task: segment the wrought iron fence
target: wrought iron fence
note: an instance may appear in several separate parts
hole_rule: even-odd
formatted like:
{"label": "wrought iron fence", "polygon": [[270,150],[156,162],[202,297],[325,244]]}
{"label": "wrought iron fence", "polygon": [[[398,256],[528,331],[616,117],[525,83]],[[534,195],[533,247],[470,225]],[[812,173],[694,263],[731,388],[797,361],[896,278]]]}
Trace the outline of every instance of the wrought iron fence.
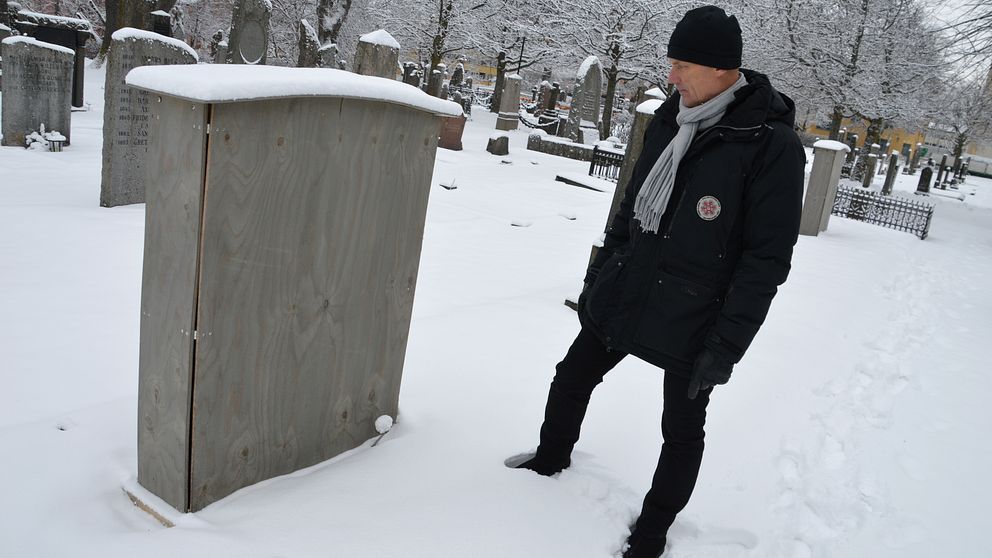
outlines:
{"label": "wrought iron fence", "polygon": [[893,196],[885,196],[877,192],[854,187],[839,186],[831,214],[914,234],[924,240],[928,234],[932,218],[934,206],[926,203]]}
{"label": "wrought iron fence", "polygon": [[618,181],[621,167],[624,159],[624,155],[613,151],[601,150],[598,146],[593,148],[593,153],[590,165],[589,175],[613,181]]}

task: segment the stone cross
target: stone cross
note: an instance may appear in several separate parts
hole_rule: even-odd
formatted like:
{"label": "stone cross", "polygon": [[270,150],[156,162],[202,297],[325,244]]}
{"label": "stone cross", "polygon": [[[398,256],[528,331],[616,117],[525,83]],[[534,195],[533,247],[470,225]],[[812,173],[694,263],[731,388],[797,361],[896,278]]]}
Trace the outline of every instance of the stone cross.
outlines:
{"label": "stone cross", "polygon": [[353,72],[361,75],[374,76],[390,79],[395,79],[399,62],[399,55],[400,45],[387,31],[381,29],[361,36],[355,51],[353,66]]}
{"label": "stone cross", "polygon": [[501,96],[501,104],[496,123],[496,129],[505,131],[517,129],[519,122],[520,98],[520,87],[522,79],[517,73],[506,77],[504,81],[504,89]]}
{"label": "stone cross", "polygon": [[196,52],[183,42],[150,32],[126,28],[113,33],[106,63],[102,167],[100,205],[106,207],[145,202],[145,173],[148,154],[154,150],[153,128],[157,123],[150,117],[152,96],[144,91],[129,87],[125,82],[126,74],[138,66],[185,64],[195,64],[199,61]]}
{"label": "stone cross", "polygon": [[600,114],[600,100],[602,89],[602,67],[598,57],[590,56],[581,65],[576,76],[575,90],[572,99],[565,133],[568,138],[581,143],[585,143],[583,129],[596,130],[596,140],[598,140],[598,125]]}
{"label": "stone cross", "polygon": [[265,64],[267,54],[269,21],[271,14],[271,3],[266,0],[235,0],[228,43],[227,63],[244,64]]}
{"label": "stone cross", "polygon": [[71,102],[72,101],[75,51],[28,37],[14,36],[2,40],[0,55],[3,61],[2,101],[2,145],[24,147],[27,135],[40,130],[42,125],[49,131],[57,131],[66,137],[66,144],[70,143]]}

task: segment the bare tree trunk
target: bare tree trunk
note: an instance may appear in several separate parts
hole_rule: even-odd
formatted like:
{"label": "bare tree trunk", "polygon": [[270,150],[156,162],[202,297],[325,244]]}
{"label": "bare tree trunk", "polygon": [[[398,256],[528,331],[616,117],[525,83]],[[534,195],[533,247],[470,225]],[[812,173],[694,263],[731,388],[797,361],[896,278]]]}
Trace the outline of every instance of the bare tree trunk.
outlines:
{"label": "bare tree trunk", "polygon": [[606,98],[604,104],[602,120],[602,128],[600,132],[600,139],[603,140],[610,136],[612,124],[612,116],[614,100],[618,78],[619,71],[615,63],[605,72],[607,77]]}
{"label": "bare tree trunk", "polygon": [[346,19],[352,5],[352,0],[318,0],[317,6],[318,38],[321,45],[333,43],[337,43],[339,33],[343,24]]}
{"label": "bare tree trunk", "polygon": [[98,58],[99,63],[103,61],[110,46],[112,34],[123,27],[131,27],[143,30],[152,30],[152,23],[150,13],[157,10],[170,12],[178,0],[105,0],[106,24],[104,28],[103,41]]}
{"label": "bare tree trunk", "polygon": [[968,132],[961,132],[956,134],[954,143],[953,156],[955,161],[962,156],[966,144],[968,140]]}
{"label": "bare tree trunk", "polygon": [[502,51],[498,54],[496,68],[496,79],[494,87],[494,91],[491,102],[490,111],[495,113],[499,113],[503,87],[505,83],[506,71],[506,52]]}
{"label": "bare tree trunk", "polygon": [[843,119],[843,107],[839,105],[835,105],[831,117],[829,136],[829,140],[839,140],[839,133]]}

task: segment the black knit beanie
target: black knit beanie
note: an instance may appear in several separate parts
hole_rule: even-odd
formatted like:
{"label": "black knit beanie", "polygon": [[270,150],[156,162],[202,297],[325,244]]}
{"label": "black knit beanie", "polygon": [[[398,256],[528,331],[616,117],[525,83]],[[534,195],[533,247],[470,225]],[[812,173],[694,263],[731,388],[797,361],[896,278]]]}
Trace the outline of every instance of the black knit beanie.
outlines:
{"label": "black knit beanie", "polygon": [[669,41],[667,54],[669,58],[721,69],[735,69],[741,67],[742,49],[741,29],[735,16],[728,16],[723,9],[711,5],[697,8],[689,11],[676,26]]}

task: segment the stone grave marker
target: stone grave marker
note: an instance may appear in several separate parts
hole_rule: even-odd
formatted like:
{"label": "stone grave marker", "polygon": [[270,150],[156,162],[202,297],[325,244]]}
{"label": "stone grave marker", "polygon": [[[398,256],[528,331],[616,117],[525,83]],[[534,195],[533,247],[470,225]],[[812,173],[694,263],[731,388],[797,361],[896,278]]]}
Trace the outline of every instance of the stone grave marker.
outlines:
{"label": "stone grave marker", "polygon": [[318,50],[318,56],[321,67],[335,69],[333,68],[344,69],[341,65],[343,61],[339,60],[338,57],[339,51],[336,43],[329,43],[321,46]]}
{"label": "stone grave marker", "polygon": [[227,62],[237,64],[266,64],[268,42],[268,27],[272,6],[269,0],[235,0],[232,16],[232,22],[228,40]]}
{"label": "stone grave marker", "polygon": [[71,49],[39,41],[30,37],[14,36],[3,39],[0,54],[3,64],[2,92],[3,96],[1,120],[3,138],[2,145],[23,147],[27,135],[40,130],[42,124],[47,131],[59,131],[66,139],[66,145],[70,143],[71,104],[73,88],[74,58],[75,54]]}
{"label": "stone grave marker", "polygon": [[948,157],[946,154],[942,156],[935,183],[935,187],[942,189],[947,189],[943,187],[944,177],[947,167],[947,161]]}
{"label": "stone grave marker", "polygon": [[894,182],[898,175],[899,165],[898,166],[899,156],[895,152],[890,155],[885,179],[883,184],[882,193],[883,195],[887,195],[891,194],[893,190]]}
{"label": "stone grave marker", "polygon": [[400,45],[387,31],[381,29],[361,36],[355,51],[353,66],[353,72],[362,75],[375,76],[390,79],[395,79],[398,65]]}
{"label": "stone grave marker", "polygon": [[576,77],[575,91],[573,95],[566,128],[566,136],[577,142],[584,143],[585,130],[595,130],[595,140],[599,139],[597,126],[600,116],[600,99],[602,87],[602,66],[597,56],[590,56],[579,67]]}
{"label": "stone grave marker", "polygon": [[931,186],[931,182],[933,175],[933,170],[931,166],[927,166],[922,169],[917,188],[915,193],[920,195],[925,194],[929,194]]}
{"label": "stone grave marker", "polygon": [[450,86],[461,86],[464,78],[464,68],[463,64],[459,62],[455,67],[455,68],[450,79]]}
{"label": "stone grave marker", "polygon": [[152,143],[154,136],[152,128],[156,123],[151,118],[150,95],[144,91],[129,87],[125,82],[126,73],[139,66],[183,64],[195,64],[198,60],[196,52],[182,41],[151,32],[128,28],[114,32],[106,63],[103,151],[100,206],[108,207],[145,202],[146,158],[153,149]]}
{"label": "stone grave marker", "polygon": [[298,49],[299,53],[297,67],[317,67],[320,63],[318,52],[320,48],[320,44],[316,30],[313,27],[306,19],[300,21],[298,32]]}
{"label": "stone grave marker", "polygon": [[431,96],[440,97],[441,91],[441,87],[443,80],[443,75],[441,71],[435,69],[431,73],[427,86],[426,92]]}
{"label": "stone grave marker", "polygon": [[520,93],[521,76],[514,74],[505,78],[504,85],[504,89],[501,96],[501,104],[496,123],[496,129],[505,131],[518,129],[519,119],[518,115],[520,107],[519,97]]}
{"label": "stone grave marker", "polygon": [[442,117],[441,129],[439,138],[438,147],[451,150],[462,150],[463,146],[462,139],[466,121],[464,113],[462,116],[450,117]]}
{"label": "stone grave marker", "polygon": [[487,151],[492,154],[501,156],[509,154],[508,145],[509,137],[504,133],[495,133],[489,139],[487,145]]}
{"label": "stone grave marker", "polygon": [[73,50],[75,55],[74,64],[72,106],[82,107],[84,102],[84,86],[85,44],[93,36],[92,27],[89,21],[83,19],[54,16],[23,10],[16,13],[18,19],[16,26],[23,35],[30,36],[40,41],[61,46]]}

